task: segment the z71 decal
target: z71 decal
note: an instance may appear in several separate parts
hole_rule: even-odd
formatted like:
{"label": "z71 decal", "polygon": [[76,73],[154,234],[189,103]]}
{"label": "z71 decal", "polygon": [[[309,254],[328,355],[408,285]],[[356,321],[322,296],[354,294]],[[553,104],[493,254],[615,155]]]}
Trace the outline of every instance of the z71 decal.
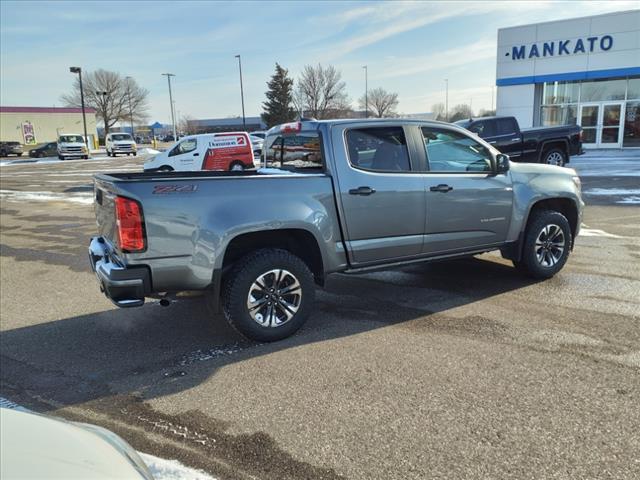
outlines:
{"label": "z71 decal", "polygon": [[197,185],[193,184],[179,185],[167,185],[164,184],[160,185],[155,185],[152,194],[167,194],[190,193],[194,193],[197,189]]}

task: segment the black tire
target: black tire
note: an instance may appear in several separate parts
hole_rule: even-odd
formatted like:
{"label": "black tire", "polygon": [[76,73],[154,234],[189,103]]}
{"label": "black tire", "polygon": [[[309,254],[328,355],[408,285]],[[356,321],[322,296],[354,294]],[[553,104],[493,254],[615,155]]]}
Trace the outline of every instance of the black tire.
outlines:
{"label": "black tire", "polygon": [[173,168],[165,165],[165,166],[160,167],[156,170],[159,172],[169,172],[173,171]]}
{"label": "black tire", "polygon": [[137,152],[134,152],[133,155],[134,157],[137,156]]}
{"label": "black tire", "polygon": [[541,162],[546,164],[559,166],[564,167],[567,159],[565,151],[559,148],[551,148],[544,151],[542,157]]}
{"label": "black tire", "polygon": [[243,163],[239,162],[233,162],[229,167],[229,171],[244,171],[245,169],[245,167]]}
{"label": "black tire", "polygon": [[85,155],[81,158],[86,160],[90,157],[88,155]]}
{"label": "black tire", "polygon": [[60,155],[58,155],[58,159],[60,160],[64,160],[64,157]]}
{"label": "black tire", "polygon": [[[315,289],[313,275],[305,263],[298,257],[285,250],[275,249],[263,249],[250,254],[239,261],[225,278],[222,301],[225,318],[232,327],[245,337],[260,342],[274,342],[288,337],[293,334],[304,324],[311,312],[315,296]],[[264,306],[255,310],[255,317],[264,318],[263,313],[268,316],[263,320],[265,324],[277,324],[279,315],[283,319],[288,317],[281,301],[290,305],[297,304],[297,309],[289,319],[276,326],[264,326],[251,316],[247,303],[251,292],[257,292]],[[290,288],[280,283],[276,283],[274,274],[268,273],[274,270],[289,273],[282,275],[283,281],[292,278],[297,281],[300,287],[295,289],[300,295],[293,294],[278,296],[278,287],[283,289]],[[257,289],[251,290],[262,277],[265,286],[276,288],[263,290]],[[273,308],[265,305],[268,295],[273,295]],[[271,285],[267,285],[269,276],[275,280]],[[269,313],[274,312],[275,318]]]}
{"label": "black tire", "polygon": [[[570,226],[566,217],[557,211],[547,210],[542,210],[533,213],[527,225],[521,259],[513,262],[517,269],[531,277],[538,279],[551,278],[563,268],[569,256],[573,240]],[[548,233],[544,234],[544,229],[549,227]],[[562,240],[562,251],[558,248]]]}

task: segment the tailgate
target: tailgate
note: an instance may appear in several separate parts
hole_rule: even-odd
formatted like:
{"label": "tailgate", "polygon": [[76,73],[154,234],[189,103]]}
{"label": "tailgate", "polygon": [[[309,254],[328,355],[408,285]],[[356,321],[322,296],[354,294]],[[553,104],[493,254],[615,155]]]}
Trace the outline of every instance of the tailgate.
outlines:
{"label": "tailgate", "polygon": [[97,225],[98,234],[106,239],[113,245],[117,245],[117,230],[115,210],[115,199],[116,195],[112,192],[111,185],[103,180],[96,180],[94,187],[94,206]]}

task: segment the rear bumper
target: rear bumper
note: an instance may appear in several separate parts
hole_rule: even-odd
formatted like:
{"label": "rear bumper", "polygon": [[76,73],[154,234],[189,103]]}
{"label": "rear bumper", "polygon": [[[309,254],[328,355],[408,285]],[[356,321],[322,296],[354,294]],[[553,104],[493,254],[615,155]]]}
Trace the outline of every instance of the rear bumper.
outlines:
{"label": "rear bumper", "polygon": [[92,237],[89,247],[89,258],[91,266],[97,277],[102,292],[118,307],[135,307],[143,305],[145,297],[151,292],[151,280],[148,268],[144,266],[127,267],[116,262],[108,244],[102,237]]}

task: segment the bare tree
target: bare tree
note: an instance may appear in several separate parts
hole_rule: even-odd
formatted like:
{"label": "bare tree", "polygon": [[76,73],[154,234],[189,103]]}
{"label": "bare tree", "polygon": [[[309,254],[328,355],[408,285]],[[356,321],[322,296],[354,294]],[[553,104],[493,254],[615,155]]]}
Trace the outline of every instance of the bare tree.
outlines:
{"label": "bare tree", "polygon": [[481,109],[479,112],[479,116],[482,117],[496,116],[496,111],[492,109]]}
{"label": "bare tree", "polygon": [[473,112],[470,106],[466,104],[458,104],[452,109],[452,113],[449,120],[450,122],[454,122],[459,120],[466,119],[473,117]]}
{"label": "bare tree", "polygon": [[395,110],[398,104],[398,94],[396,93],[388,92],[382,88],[375,88],[368,91],[367,98],[363,95],[359,100],[359,107],[363,110],[368,107],[370,112],[377,118],[392,117],[397,115]]}
{"label": "bare tree", "polygon": [[437,103],[433,105],[432,104],[431,111],[433,114],[435,120],[444,121],[446,120],[446,116],[445,107],[443,103]]}
{"label": "bare tree", "polygon": [[334,118],[350,110],[350,102],[346,90],[346,84],[341,79],[341,73],[331,65],[324,67],[320,63],[316,66],[306,65],[303,70],[298,80],[293,100],[297,110],[318,119]]}
{"label": "bare tree", "polygon": [[[104,123],[105,135],[109,133],[110,128],[119,121],[130,122],[132,113],[134,123],[145,123],[148,118],[148,105],[147,101],[148,91],[140,86],[130,77],[124,78],[118,73],[100,69],[93,72],[87,72],[83,74],[83,85],[85,102],[86,106],[96,109],[99,119]],[[79,79],[75,79],[71,93],[62,95],[60,100],[66,105],[72,107],[81,107]]]}
{"label": "bare tree", "polygon": [[189,135],[198,133],[197,130],[197,126],[194,118],[190,115],[186,114],[181,116],[178,120],[177,124],[179,133],[185,134]]}

